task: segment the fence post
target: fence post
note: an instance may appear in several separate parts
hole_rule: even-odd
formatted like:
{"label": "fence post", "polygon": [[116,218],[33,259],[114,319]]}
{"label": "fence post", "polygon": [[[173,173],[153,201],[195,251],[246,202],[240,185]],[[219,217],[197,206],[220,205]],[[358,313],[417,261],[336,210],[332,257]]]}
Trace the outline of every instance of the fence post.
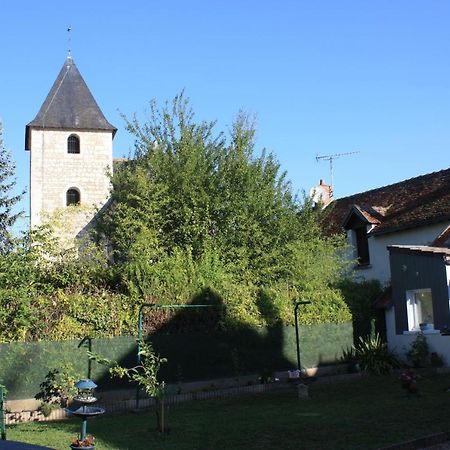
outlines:
{"label": "fence post", "polygon": [[5,417],[4,400],[6,393],[6,388],[2,385],[0,385],[0,426],[1,438],[2,440],[6,440],[6,436]]}

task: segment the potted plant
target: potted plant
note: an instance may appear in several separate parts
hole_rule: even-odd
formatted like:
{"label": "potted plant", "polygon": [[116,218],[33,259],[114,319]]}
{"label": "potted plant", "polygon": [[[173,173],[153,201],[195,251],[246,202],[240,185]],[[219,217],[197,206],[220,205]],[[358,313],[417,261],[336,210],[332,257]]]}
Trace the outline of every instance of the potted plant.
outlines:
{"label": "potted plant", "polygon": [[77,438],[73,440],[70,446],[72,450],[81,449],[86,450],[90,450],[95,448],[95,439],[92,435],[88,435],[85,439],[79,439]]}
{"label": "potted plant", "polygon": [[428,365],[429,349],[428,343],[426,338],[424,334],[420,332],[412,343],[410,348],[406,355],[407,358],[415,368],[421,367],[425,367]]}

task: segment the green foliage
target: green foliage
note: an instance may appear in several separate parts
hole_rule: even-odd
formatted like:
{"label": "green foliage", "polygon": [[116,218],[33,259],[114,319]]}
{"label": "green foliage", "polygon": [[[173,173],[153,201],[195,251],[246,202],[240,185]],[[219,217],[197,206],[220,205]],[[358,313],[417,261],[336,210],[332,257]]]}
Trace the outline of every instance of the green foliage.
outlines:
{"label": "green foliage", "polygon": [[22,213],[18,212],[14,213],[13,210],[15,206],[22,198],[25,192],[24,191],[15,195],[12,192],[16,186],[15,171],[15,165],[12,163],[10,153],[4,148],[3,141],[3,131],[1,121],[0,123],[0,254],[5,254],[10,250],[13,239],[10,233],[12,227]]}
{"label": "green foliage", "polygon": [[158,379],[158,373],[162,364],[168,361],[154,352],[153,348],[150,342],[146,342],[143,340],[138,340],[140,364],[131,368],[127,368],[119,365],[117,361],[110,361],[98,355],[88,352],[90,359],[94,360],[101,364],[110,366],[109,372],[112,377],[127,378],[131,381],[137,383],[146,393],[150,397],[154,397],[157,401],[157,409],[156,413],[157,421],[157,430],[161,432],[166,432],[164,399],[165,387],[165,382]]}
{"label": "green foliage", "polygon": [[111,361],[103,357],[92,352],[88,352],[89,358],[101,364],[109,367],[109,372],[112,377],[127,378],[131,381],[135,382],[151,397],[158,397],[164,394],[165,382],[158,379],[158,373],[162,364],[168,361],[154,352],[153,348],[150,342],[146,342],[143,340],[138,340],[139,350],[138,354],[140,357],[141,362],[139,365],[129,368],[124,367],[119,365],[118,361]]}
{"label": "green foliage", "polygon": [[71,366],[65,365],[60,369],[51,369],[46,375],[44,380],[40,385],[40,391],[35,396],[35,400],[41,400],[42,404],[40,408],[44,415],[48,416],[57,405],[63,407],[67,406],[72,397],[75,395],[76,391],[75,385],[77,378]]}
{"label": "green foliage", "polygon": [[[84,242],[70,243],[60,235],[70,223],[70,207],[55,216],[43,227],[33,230],[0,255],[0,342],[29,340],[116,336],[135,332],[138,305],[145,301],[174,304],[213,303],[221,306],[219,315],[207,325],[217,329],[286,324],[293,324],[293,306],[301,297],[312,301],[311,305],[300,312],[300,324],[341,323],[351,320],[351,314],[336,284],[347,271],[344,255],[345,242],[343,238],[323,238],[319,225],[320,212],[313,210],[306,199],[297,198],[273,154],[262,151],[258,154],[254,143],[255,129],[252,119],[240,112],[230,129],[229,136],[217,131],[214,122],[197,121],[187,99],[182,94],[159,109],[154,101],[150,105],[150,119],[141,125],[136,117],[126,121],[127,129],[135,136],[136,148],[129,161],[118,166],[112,177],[112,203],[97,223],[94,246],[90,236]],[[173,319],[173,314],[160,312],[158,317],[146,322],[146,331],[153,330]]]}
{"label": "green foliage", "polygon": [[360,361],[359,360],[359,356],[358,358],[357,352],[354,346],[351,347],[343,350],[341,358],[342,363],[352,363]]}
{"label": "green foliage", "polygon": [[33,315],[31,304],[33,296],[37,293],[39,282],[39,272],[35,264],[35,260],[33,254],[27,250],[27,242],[21,241],[12,250],[5,254],[0,254],[0,342],[7,342],[17,340],[23,340],[26,338],[28,329],[35,323],[35,318]]}
{"label": "green foliage", "polygon": [[314,299],[315,305],[307,315],[301,315],[301,323],[335,322],[340,323],[351,319],[340,293],[332,288],[346,270],[343,254],[345,243],[341,238],[322,238],[317,212],[311,209],[307,200],[301,201],[291,192],[291,187],[274,156],[262,151],[258,157],[254,143],[255,128],[252,120],[242,112],[238,115],[231,128],[229,137],[215,131],[215,122],[196,122],[188,100],[181,94],[160,109],[152,101],[149,120],[142,125],[136,116],[127,121],[127,128],[135,137],[135,150],[129,161],[118,168],[112,178],[113,189],[112,194],[113,205],[102,217],[98,224],[99,236],[105,237],[110,247],[124,288],[131,296],[155,299],[162,303],[187,304],[201,292],[210,289],[218,293],[226,309],[225,326],[267,324],[256,304],[262,291],[270,292],[269,297],[283,322],[292,323],[294,302],[301,296]]}
{"label": "green foliage", "polygon": [[[277,320],[284,324],[290,325],[294,325],[294,312],[293,307],[294,303],[293,299],[302,299],[311,301],[312,302],[299,311],[300,322],[304,325],[312,325],[322,323],[334,323],[339,324],[351,321],[351,315],[349,310],[343,299],[340,291],[329,287],[323,287],[322,290],[297,290],[291,287],[291,289],[283,289],[283,285],[278,285],[277,289],[265,290],[266,295],[270,295],[273,307],[276,311],[276,316]],[[269,325],[275,321],[267,321],[263,314],[262,317],[262,324]]]}
{"label": "green foliage", "polygon": [[353,320],[367,323],[376,318],[376,312],[373,306],[375,301],[380,295],[382,293],[382,289],[379,280],[367,280],[357,281],[347,278],[339,281],[338,286],[343,294],[344,298],[352,313]]}
{"label": "green foliage", "polygon": [[9,252],[0,256],[0,342],[48,339],[61,339],[80,338],[90,333],[93,337],[106,336],[113,336],[130,333],[134,330],[137,316],[137,307],[132,299],[127,299],[119,293],[115,293],[110,287],[111,271],[105,262],[105,256],[100,254],[97,248],[87,244],[78,251],[61,249],[49,228],[45,227],[34,231],[20,239]]}
{"label": "green foliage", "polygon": [[441,355],[436,352],[432,352],[430,355],[430,365],[433,367],[439,368],[444,366],[444,361]]}
{"label": "green foliage", "polygon": [[151,344],[140,340],[140,350],[138,354],[142,361],[140,365],[130,368],[125,368],[118,365],[113,366],[110,370],[111,375],[121,378],[125,377],[135,382],[151,397],[159,397],[164,394],[165,382],[158,380],[158,374],[161,364],[165,363],[167,360],[161,357],[154,352]]}
{"label": "green foliage", "polygon": [[385,375],[390,373],[393,369],[401,367],[401,364],[397,357],[387,348],[387,343],[383,342],[379,335],[375,335],[374,337],[368,337],[366,338],[360,337],[358,344],[354,348],[354,353],[357,359],[361,361],[363,369],[367,372],[374,375]]}
{"label": "green foliage", "polygon": [[99,363],[109,367],[109,372],[112,377],[127,378],[140,386],[148,396],[156,398],[156,422],[157,430],[164,433],[166,429],[165,407],[164,403],[165,383],[158,379],[158,373],[161,365],[168,361],[160,356],[153,350],[152,344],[138,339],[140,364],[130,368],[121,366],[117,361],[112,361],[88,351],[89,358]]}
{"label": "green foliage", "polygon": [[378,280],[355,280],[347,277],[338,281],[337,286],[341,292],[346,303],[351,313],[354,332],[354,341],[358,342],[359,337],[365,337],[371,335],[373,325],[377,329],[383,329],[383,326],[377,328],[379,325],[384,323],[384,311],[379,309],[375,309],[374,305],[375,301],[379,298],[382,293],[382,289]]}
{"label": "green foliage", "polygon": [[415,367],[424,367],[428,365],[429,349],[428,343],[425,335],[421,332],[419,332],[411,344],[410,348],[406,354],[408,361]]}

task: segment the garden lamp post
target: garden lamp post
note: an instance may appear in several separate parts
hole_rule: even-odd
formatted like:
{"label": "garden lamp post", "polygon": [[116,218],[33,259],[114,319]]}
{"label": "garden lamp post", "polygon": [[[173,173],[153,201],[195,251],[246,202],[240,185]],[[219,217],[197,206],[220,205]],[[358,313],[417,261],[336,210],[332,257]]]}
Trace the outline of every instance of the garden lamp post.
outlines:
{"label": "garden lamp post", "polygon": [[[82,339],[78,345],[78,348],[83,347],[81,346],[87,347],[89,354],[92,352],[92,338],[88,336],[87,336]],[[90,379],[91,377],[92,362],[91,358],[88,358],[88,362],[87,379]]]}
{"label": "garden lamp post", "polygon": [[295,319],[296,342],[297,360],[297,367],[299,371],[299,372],[301,376],[301,371],[300,352],[299,336],[298,317],[298,309],[300,305],[304,305],[309,304],[312,302],[310,301],[304,301],[304,300],[295,303],[294,311]]}

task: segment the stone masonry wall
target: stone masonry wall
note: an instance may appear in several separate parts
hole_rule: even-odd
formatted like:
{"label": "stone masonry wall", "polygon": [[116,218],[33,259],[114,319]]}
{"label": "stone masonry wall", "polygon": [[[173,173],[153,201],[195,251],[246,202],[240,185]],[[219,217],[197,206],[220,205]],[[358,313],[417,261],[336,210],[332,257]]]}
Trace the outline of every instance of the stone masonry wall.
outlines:
{"label": "stone masonry wall", "polygon": [[[112,135],[111,131],[47,130],[36,130],[32,129],[31,141],[30,204],[31,228],[41,224],[56,211],[66,207],[66,193],[69,188],[76,188],[80,193],[80,202],[84,210],[80,214],[80,218],[74,218],[74,222],[81,227],[78,232],[85,226],[93,216],[94,212],[86,216],[86,207],[93,211],[105,204],[109,196],[110,184],[107,172],[112,170]],[[76,134],[80,140],[80,154],[68,154],[67,149],[67,139],[72,134]]]}

